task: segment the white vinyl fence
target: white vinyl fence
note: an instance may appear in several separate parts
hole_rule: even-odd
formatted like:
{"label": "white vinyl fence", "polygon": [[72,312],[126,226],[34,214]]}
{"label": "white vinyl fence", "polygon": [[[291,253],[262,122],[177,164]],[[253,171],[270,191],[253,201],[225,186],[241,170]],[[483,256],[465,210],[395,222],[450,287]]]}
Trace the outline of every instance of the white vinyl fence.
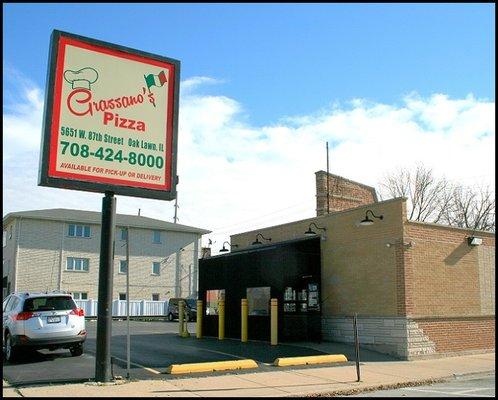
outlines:
{"label": "white vinyl fence", "polygon": [[[169,301],[130,300],[130,316],[167,316],[168,302]],[[85,316],[96,317],[97,315],[97,308],[98,300],[89,299],[87,300],[74,300],[78,307],[84,309]],[[126,300],[112,300],[112,316],[126,316]]]}

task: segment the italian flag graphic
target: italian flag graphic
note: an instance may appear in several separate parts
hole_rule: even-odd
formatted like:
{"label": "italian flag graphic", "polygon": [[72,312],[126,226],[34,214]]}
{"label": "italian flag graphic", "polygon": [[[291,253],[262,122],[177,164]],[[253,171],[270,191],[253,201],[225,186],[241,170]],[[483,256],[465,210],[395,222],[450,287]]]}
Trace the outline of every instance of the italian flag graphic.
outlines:
{"label": "italian flag graphic", "polygon": [[145,81],[147,85],[147,88],[150,92],[150,87],[153,86],[162,87],[167,81],[166,76],[164,71],[162,71],[157,75],[150,74],[148,75],[144,75]]}

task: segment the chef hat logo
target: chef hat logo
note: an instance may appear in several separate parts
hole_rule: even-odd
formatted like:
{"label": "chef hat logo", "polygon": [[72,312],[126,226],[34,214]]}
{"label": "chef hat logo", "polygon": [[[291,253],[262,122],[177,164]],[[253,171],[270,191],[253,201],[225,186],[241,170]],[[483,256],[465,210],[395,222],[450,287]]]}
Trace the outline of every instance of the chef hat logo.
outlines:
{"label": "chef hat logo", "polygon": [[96,70],[90,67],[86,67],[77,71],[67,70],[64,73],[64,79],[72,85],[72,89],[81,88],[90,89],[90,85],[97,81],[98,77],[98,74]]}

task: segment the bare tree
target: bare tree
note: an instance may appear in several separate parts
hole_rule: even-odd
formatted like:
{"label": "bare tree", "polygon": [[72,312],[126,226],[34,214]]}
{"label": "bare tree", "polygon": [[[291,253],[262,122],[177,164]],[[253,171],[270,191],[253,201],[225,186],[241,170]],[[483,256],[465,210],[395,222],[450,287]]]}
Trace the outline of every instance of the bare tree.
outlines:
{"label": "bare tree", "polygon": [[488,188],[481,188],[476,190],[460,185],[451,184],[444,178],[436,178],[431,170],[418,165],[414,174],[407,169],[401,169],[386,175],[380,185],[380,195],[382,199],[398,197],[407,197],[407,219],[424,222],[443,223],[454,226],[478,230],[495,231],[495,202],[494,193]]}
{"label": "bare tree", "polygon": [[427,169],[422,166],[417,166],[415,174],[406,169],[401,169],[385,176],[383,181],[380,183],[381,191],[380,195],[382,199],[386,198],[405,197],[408,199],[408,218],[411,220],[436,222],[440,221],[443,215],[442,210],[444,210],[450,200],[447,195],[450,185],[446,179],[436,179],[431,169]]}
{"label": "bare tree", "polygon": [[477,230],[495,231],[495,199],[493,194],[488,187],[475,190],[461,186],[458,186],[453,189],[451,206],[443,220],[450,225]]}

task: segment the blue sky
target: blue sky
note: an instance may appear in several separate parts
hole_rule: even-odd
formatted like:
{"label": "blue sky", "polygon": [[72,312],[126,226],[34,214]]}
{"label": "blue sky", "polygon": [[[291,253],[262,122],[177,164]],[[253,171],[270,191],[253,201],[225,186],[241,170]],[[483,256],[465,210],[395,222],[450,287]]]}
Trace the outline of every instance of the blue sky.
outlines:
{"label": "blue sky", "polygon": [[53,28],[83,35],[182,60],[182,78],[201,75],[218,79],[221,84],[205,86],[203,93],[221,93],[241,101],[249,121],[259,124],[275,123],[283,116],[311,113],[334,102],[360,97],[379,102],[398,102],[403,95],[416,91],[422,95],[429,95],[435,91],[459,98],[472,92],[476,97],[494,100],[495,40],[494,4],[199,4],[143,4],[4,4],[4,62],[21,71],[42,87],[45,82],[49,37]]}
{"label": "blue sky", "polygon": [[[102,195],[37,186],[39,150],[50,33],[57,29],[181,60],[180,104],[178,142],[179,223],[213,230],[209,238],[220,245],[233,234],[315,216],[315,171],[326,169],[325,141],[330,143],[330,172],[378,188],[384,176],[398,168],[413,168],[420,164],[455,183],[474,187],[495,186],[495,4],[110,4],[11,4],[3,4],[3,95],[3,194],[4,216],[7,212],[58,207],[100,211]],[[141,207],[141,215],[171,221],[174,214],[173,202],[118,196],[117,213],[135,214]]]}

